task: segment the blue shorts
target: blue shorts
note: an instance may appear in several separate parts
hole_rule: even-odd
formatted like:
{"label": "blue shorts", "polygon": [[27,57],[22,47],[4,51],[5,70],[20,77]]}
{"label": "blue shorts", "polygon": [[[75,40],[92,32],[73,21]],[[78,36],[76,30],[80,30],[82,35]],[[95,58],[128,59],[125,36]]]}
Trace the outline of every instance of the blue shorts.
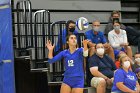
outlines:
{"label": "blue shorts", "polygon": [[125,52],[125,49],[123,48],[120,49],[122,50],[114,49],[115,58],[117,59],[118,56],[121,51]]}
{"label": "blue shorts", "polygon": [[84,88],[84,76],[79,76],[75,77],[64,77],[63,82],[64,83],[68,85],[72,88]]}

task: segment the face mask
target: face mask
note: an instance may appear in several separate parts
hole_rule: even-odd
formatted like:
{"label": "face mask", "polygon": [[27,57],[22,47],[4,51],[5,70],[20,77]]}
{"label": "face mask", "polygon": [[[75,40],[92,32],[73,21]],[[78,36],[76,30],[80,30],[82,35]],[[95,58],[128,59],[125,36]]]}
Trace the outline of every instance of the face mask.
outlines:
{"label": "face mask", "polygon": [[99,31],[99,27],[93,27],[93,31],[99,32],[97,31]]}
{"label": "face mask", "polygon": [[118,18],[113,18],[113,23],[116,22],[120,22],[120,19]]}
{"label": "face mask", "polygon": [[140,63],[140,58],[136,58],[135,61]]}
{"label": "face mask", "polygon": [[120,30],[120,26],[114,26],[114,30]]}
{"label": "face mask", "polygon": [[125,68],[129,68],[130,66],[130,62],[129,61],[125,61],[123,64]]}
{"label": "face mask", "polygon": [[98,48],[97,50],[97,54],[102,55],[104,54],[104,48]]}
{"label": "face mask", "polygon": [[75,28],[70,28],[69,30],[70,32],[74,32]]}

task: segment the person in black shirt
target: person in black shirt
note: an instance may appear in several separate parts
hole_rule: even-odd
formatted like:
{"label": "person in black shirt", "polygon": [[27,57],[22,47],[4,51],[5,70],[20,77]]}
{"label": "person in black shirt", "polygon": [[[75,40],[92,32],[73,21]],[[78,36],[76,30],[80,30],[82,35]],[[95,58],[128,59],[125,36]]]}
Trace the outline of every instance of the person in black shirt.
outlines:
{"label": "person in black shirt", "polygon": [[127,26],[125,30],[127,34],[128,41],[130,45],[138,46],[138,52],[140,52],[140,31],[137,30],[130,26]]}
{"label": "person in black shirt", "polygon": [[98,45],[97,43],[95,47],[96,51],[95,49],[95,54],[90,57],[88,61],[89,61],[89,67],[91,74],[90,72],[89,78],[91,81],[91,86],[96,88],[97,92],[98,93],[105,93],[107,87],[111,87],[113,78],[114,72],[116,69],[116,67],[113,61],[108,55],[104,55],[104,47],[102,43],[98,43]]}

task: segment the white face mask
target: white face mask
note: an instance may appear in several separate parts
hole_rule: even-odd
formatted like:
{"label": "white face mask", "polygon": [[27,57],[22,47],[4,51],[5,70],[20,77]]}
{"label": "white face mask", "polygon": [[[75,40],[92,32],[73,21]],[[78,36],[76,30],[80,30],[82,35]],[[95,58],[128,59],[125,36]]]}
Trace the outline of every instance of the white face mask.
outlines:
{"label": "white face mask", "polygon": [[139,63],[140,63],[140,58],[136,58],[135,61]]}
{"label": "white face mask", "polygon": [[124,63],[123,61],[123,65],[125,68],[129,68],[130,66],[130,61],[125,61]]}
{"label": "white face mask", "polygon": [[97,54],[102,55],[104,54],[104,48],[98,48],[97,50]]}
{"label": "white face mask", "polygon": [[114,26],[114,30],[120,30],[120,26]]}
{"label": "white face mask", "polygon": [[93,31],[99,32],[97,31],[99,31],[99,27],[93,27]]}

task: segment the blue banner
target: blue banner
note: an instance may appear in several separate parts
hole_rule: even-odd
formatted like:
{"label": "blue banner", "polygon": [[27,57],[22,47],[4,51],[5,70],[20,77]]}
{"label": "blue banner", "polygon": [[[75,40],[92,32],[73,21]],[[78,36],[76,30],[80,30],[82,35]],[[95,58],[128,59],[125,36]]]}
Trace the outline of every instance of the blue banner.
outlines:
{"label": "blue banner", "polygon": [[12,27],[12,19],[11,14],[12,16],[11,9],[12,8],[3,8],[5,9],[0,9],[0,93],[15,93],[15,86],[14,71],[14,63],[13,48],[13,42]]}

